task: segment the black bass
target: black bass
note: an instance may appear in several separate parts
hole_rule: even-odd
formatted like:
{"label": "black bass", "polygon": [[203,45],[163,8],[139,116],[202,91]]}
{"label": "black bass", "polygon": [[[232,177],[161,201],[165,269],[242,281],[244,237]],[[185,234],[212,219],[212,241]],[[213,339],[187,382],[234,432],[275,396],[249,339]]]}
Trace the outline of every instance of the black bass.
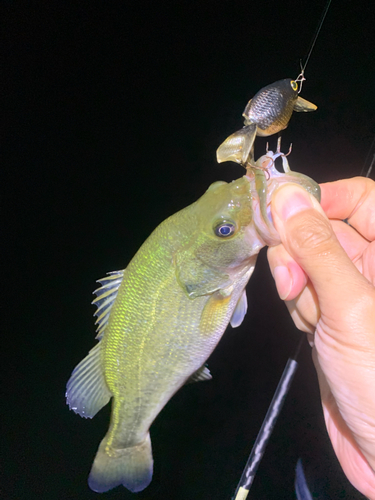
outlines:
{"label": "black bass", "polygon": [[230,322],[233,328],[240,325],[246,313],[247,303],[245,288],[254,269],[258,253],[263,246],[278,244],[280,240],[267,213],[273,190],[282,182],[297,182],[319,197],[319,187],[308,177],[291,172],[283,156],[284,175],[276,171],[273,158],[282,154],[278,151],[277,156],[270,152],[257,161],[267,164],[268,180],[262,169],[258,169],[255,176],[245,176],[231,183],[215,182],[199,200],[162,222],[140,248],[125,270],[111,273],[100,281],[102,286],[95,292],[97,296],[95,300],[99,342],[74,370],[67,384],[67,404],[82,417],[91,418],[112,398],[112,411],[109,429],[100,445],[89,476],[89,485],[95,492],[103,492],[122,484],[133,492],[142,491],[152,480],[153,464],[149,428],[155,418],[174,393],[188,381],[208,380],[211,376],[205,364]]}

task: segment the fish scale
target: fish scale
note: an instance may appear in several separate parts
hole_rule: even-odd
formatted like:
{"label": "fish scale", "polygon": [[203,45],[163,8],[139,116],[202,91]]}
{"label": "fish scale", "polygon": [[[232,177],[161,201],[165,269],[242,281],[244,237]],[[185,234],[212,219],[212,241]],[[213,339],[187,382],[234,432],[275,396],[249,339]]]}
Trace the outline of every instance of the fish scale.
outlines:
{"label": "fish scale", "polygon": [[205,363],[222,336],[229,322],[234,328],[240,325],[246,313],[247,303],[245,288],[254,269],[258,253],[263,246],[279,244],[280,240],[267,215],[267,207],[274,191],[281,182],[297,182],[317,196],[320,189],[311,179],[290,170],[283,156],[284,175],[274,168],[274,158],[281,156],[270,151],[258,160],[259,164],[270,161],[268,188],[263,169],[257,169],[256,178],[263,177],[262,183],[247,175],[228,184],[220,181],[212,184],[200,199],[161,223],[140,248],[125,270],[115,272],[98,281],[103,285],[95,291],[98,320],[98,343],[74,370],[67,384],[67,401],[71,409],[83,417],[91,418],[112,399],[111,419],[108,431],[99,446],[88,480],[89,486],[96,492],[107,491],[121,484],[133,492],[142,491],[152,480],[153,462],[149,429],[154,419],[177,390],[187,382],[209,380],[211,376]]}
{"label": "fish scale", "polygon": [[[68,383],[67,400],[71,407],[82,416],[91,417],[112,397],[112,410],[110,428],[99,447],[89,478],[89,485],[95,491],[101,492],[122,484],[132,491],[140,491],[148,485],[152,476],[152,458],[149,428],[153,420],[171,397],[191,376],[193,380],[206,380],[211,377],[204,364],[223,334],[241,298],[254,267],[257,255],[264,242],[257,235],[252,215],[251,184],[246,176],[230,184],[222,182],[214,183],[198,201],[163,222],[145,242],[124,271],[121,285],[113,287],[114,295],[107,294],[107,289],[98,292],[96,302],[99,310],[107,300],[112,302],[108,319],[101,326],[102,337],[99,343],[74,371]],[[235,233],[229,237],[218,236],[217,226],[229,224],[236,225]],[[87,388],[85,384],[88,378],[96,382],[97,389]],[[249,246],[249,231],[255,234]],[[94,374],[90,373],[92,361]]]}

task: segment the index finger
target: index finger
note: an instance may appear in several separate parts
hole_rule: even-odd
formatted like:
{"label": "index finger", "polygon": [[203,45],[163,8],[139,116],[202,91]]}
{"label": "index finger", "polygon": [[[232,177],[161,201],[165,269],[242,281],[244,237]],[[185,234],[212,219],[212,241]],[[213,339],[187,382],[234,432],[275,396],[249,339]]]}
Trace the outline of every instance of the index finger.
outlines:
{"label": "index finger", "polygon": [[338,219],[342,220],[347,219],[350,224],[354,228],[369,241],[375,241],[375,182],[370,179],[362,177],[356,177],[354,178],[321,184],[322,201],[321,202],[322,207],[330,219]]}

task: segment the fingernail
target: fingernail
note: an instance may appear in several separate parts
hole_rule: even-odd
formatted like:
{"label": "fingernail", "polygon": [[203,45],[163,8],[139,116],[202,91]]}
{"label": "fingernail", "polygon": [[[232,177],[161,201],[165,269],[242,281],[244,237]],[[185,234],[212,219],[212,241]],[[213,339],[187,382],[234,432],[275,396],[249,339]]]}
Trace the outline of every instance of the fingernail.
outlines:
{"label": "fingernail", "polygon": [[313,205],[309,194],[302,188],[298,186],[290,184],[287,184],[276,191],[273,200],[273,208],[281,219],[285,221],[286,220],[297,213],[313,207]]}
{"label": "fingernail", "polygon": [[281,299],[284,300],[288,297],[291,291],[292,287],[292,278],[287,267],[281,265],[275,267],[273,271],[273,275],[278,293]]}

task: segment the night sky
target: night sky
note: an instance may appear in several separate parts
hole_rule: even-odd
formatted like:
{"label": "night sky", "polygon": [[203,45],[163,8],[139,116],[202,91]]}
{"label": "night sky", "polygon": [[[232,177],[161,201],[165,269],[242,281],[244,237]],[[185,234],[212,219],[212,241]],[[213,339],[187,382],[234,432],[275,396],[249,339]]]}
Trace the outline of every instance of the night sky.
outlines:
{"label": "night sky", "polygon": [[[233,163],[216,164],[216,149],[226,137],[243,126],[241,114],[248,100],[263,86],[283,78],[297,78],[300,58],[305,58],[325,5],[325,1],[204,1],[22,2],[7,0],[0,6],[3,128],[1,143],[3,266],[6,276],[3,298],[2,363],[4,370],[2,414],[3,418],[0,498],[7,500],[94,499],[100,497],[87,487],[87,477],[98,445],[107,430],[110,407],[106,407],[92,420],[83,420],[65,406],[65,385],[73,368],[95,344],[94,307],[90,304],[96,281],[110,271],[125,268],[141,244],[162,220],[198,199],[215,180],[231,181],[243,175],[243,168]],[[214,380],[185,387],[164,408],[151,428],[155,465],[154,480],[138,499],[229,500],[232,496],[284,366],[300,336],[278,296],[263,251],[247,289],[249,309],[244,323],[236,330],[229,329],[208,362]],[[375,8],[370,1],[333,1],[308,65],[301,96],[319,106],[315,113],[294,113],[281,142],[285,152],[293,141],[290,167],[322,182],[359,175],[375,134],[374,114]],[[361,499],[342,474],[324,427],[316,376],[306,341],[301,352],[299,369],[248,499],[294,499],[294,469],[299,456],[304,460],[309,483],[317,499]],[[122,487],[101,496],[103,500],[137,498]],[[266,139],[256,139],[256,158],[264,152]],[[277,136],[267,138],[274,150]]]}

